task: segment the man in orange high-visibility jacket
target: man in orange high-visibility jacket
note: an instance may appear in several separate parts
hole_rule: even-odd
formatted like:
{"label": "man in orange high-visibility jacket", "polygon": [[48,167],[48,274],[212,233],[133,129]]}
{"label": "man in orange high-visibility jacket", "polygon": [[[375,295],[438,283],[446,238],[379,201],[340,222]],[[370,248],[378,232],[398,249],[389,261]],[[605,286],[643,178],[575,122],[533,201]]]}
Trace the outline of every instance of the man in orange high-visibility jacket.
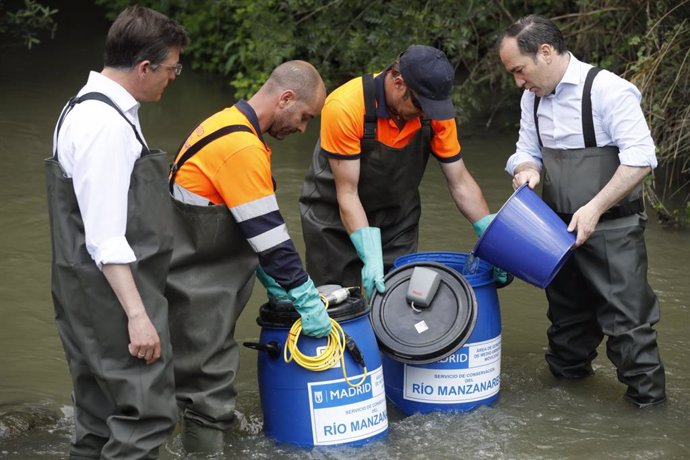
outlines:
{"label": "man in orange high-visibility jacket", "polygon": [[325,86],[317,70],[305,61],[290,61],[277,67],[259,91],[247,101],[242,100],[206,119],[191,133],[181,147],[171,173],[170,185],[173,196],[175,243],[166,293],[170,302],[171,336],[175,358],[176,396],[182,411],[182,440],[188,452],[217,452],[223,448],[223,433],[233,423],[236,391],[233,385],[239,368],[239,348],[233,337],[236,321],[250,297],[256,271],[271,295],[288,295],[302,320],[303,333],[318,337],[330,334],[330,320],[314,284],[305,271],[279,210],[271,170],[271,150],[264,140],[264,133],[280,140],[293,132],[304,132],[309,121],[319,114],[326,96]]}
{"label": "man in orange high-visibility jacket", "polygon": [[307,270],[318,284],[361,285],[370,297],[374,289],[384,291],[383,275],[397,257],[416,251],[421,210],[419,188],[429,156],[433,155],[439,161],[455,204],[480,235],[493,218],[481,190],[465,166],[459,144],[454,110],[450,97],[455,72],[443,52],[430,46],[413,45],[400,55],[396,62],[379,74],[356,78],[339,87],[328,96],[321,117],[321,135],[300,198],[300,210],[305,241]]}

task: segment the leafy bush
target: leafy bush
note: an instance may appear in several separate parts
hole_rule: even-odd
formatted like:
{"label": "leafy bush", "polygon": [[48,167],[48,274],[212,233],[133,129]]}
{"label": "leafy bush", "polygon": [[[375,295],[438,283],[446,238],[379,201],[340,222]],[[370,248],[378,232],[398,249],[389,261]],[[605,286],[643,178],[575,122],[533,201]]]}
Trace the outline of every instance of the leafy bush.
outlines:
{"label": "leafy bush", "polygon": [[11,6],[4,7],[4,1],[0,0],[0,11],[5,11],[5,13],[0,15],[0,37],[9,36],[9,40],[2,39],[6,43],[19,42],[30,49],[35,45],[40,44],[39,33],[48,32],[53,37],[57,26],[53,16],[59,11],[32,0],[25,0],[22,8],[16,5],[17,2],[11,2]]}
{"label": "leafy bush", "polygon": [[[654,206],[661,212],[666,211],[661,203],[665,196],[680,201],[681,209],[686,208],[690,191],[690,93],[688,78],[690,61],[690,0],[548,0],[456,1],[444,0],[413,2],[405,0],[372,1],[368,0],[140,0],[144,4],[176,18],[186,26],[193,40],[184,57],[194,68],[226,76],[237,97],[247,97],[255,92],[276,65],[290,59],[306,59],[318,68],[330,90],[356,75],[385,68],[403,50],[413,43],[429,44],[444,50],[457,70],[453,98],[462,120],[482,120],[485,126],[498,130],[506,120],[496,116],[504,112],[514,113],[520,96],[510,76],[501,66],[495,47],[497,38],[508,25],[525,14],[538,13],[550,17],[562,28],[572,52],[581,59],[622,75],[636,84],[644,95],[643,104],[657,147],[664,178],[659,187],[662,197]],[[113,16],[130,2],[126,0],[94,0],[110,10]],[[686,212],[666,212],[668,222],[683,222]],[[512,117],[509,128],[514,129],[518,119]]]}

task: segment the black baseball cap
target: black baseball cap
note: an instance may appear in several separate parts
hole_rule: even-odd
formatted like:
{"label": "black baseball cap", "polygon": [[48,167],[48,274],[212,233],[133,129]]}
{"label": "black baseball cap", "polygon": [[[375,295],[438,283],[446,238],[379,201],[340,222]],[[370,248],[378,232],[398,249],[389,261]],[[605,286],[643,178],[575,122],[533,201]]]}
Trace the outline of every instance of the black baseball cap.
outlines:
{"label": "black baseball cap", "polygon": [[454,118],[456,114],[450,95],[454,79],[454,70],[443,51],[430,46],[420,45],[412,45],[399,56],[399,66],[400,72],[406,84],[414,93],[420,104],[425,115],[434,120],[444,120]]}

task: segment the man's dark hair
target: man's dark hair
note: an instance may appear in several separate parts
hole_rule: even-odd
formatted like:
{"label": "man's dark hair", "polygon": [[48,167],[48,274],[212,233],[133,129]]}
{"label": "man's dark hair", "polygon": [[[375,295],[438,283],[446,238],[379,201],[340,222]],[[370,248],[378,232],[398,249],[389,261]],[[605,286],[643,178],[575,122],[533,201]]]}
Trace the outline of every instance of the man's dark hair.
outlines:
{"label": "man's dark hair", "polygon": [[562,54],[568,51],[563,35],[559,28],[549,19],[540,15],[529,15],[518,20],[509,27],[505,31],[501,38],[501,42],[504,38],[516,38],[519,50],[523,54],[535,56],[541,44],[548,44],[552,46],[558,54]]}
{"label": "man's dark hair", "polygon": [[108,67],[127,69],[144,60],[149,60],[153,64],[158,64],[164,61],[172,47],[177,47],[181,49],[187,46],[189,39],[185,29],[174,20],[154,10],[136,5],[128,7],[120,13],[110,28],[105,42],[104,65]]}

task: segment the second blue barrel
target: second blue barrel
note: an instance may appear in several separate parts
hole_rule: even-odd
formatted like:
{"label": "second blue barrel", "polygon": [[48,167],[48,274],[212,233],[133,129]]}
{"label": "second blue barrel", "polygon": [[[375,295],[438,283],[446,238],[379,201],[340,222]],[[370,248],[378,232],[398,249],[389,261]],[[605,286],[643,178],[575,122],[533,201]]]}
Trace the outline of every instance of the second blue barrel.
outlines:
{"label": "second blue barrel", "polygon": [[[370,309],[358,292],[341,303],[328,308],[329,316],[338,322],[344,331],[358,347],[366,367],[366,373],[348,352],[344,356],[345,370],[339,364],[327,370],[318,372],[304,369],[293,361],[288,363],[284,362],[283,353],[292,324],[299,318],[291,303],[268,303],[261,306],[258,321],[262,331],[258,343],[245,342],[244,345],[259,351],[257,367],[260,397],[264,419],[264,433],[277,441],[306,448],[342,445],[357,446],[387,436],[388,428],[385,393],[380,353],[367,314]],[[327,340],[300,335],[297,343],[300,351],[306,355],[316,356],[325,348]]]}
{"label": "second blue barrel", "polygon": [[[432,354],[420,355],[406,354],[405,341],[400,346],[404,353],[384,349],[382,360],[386,393],[389,400],[405,414],[445,411],[463,412],[472,410],[482,405],[489,405],[499,397],[501,360],[501,322],[499,302],[493,275],[493,266],[481,260],[473,273],[461,275],[470,255],[465,253],[443,252],[423,252],[402,256],[395,261],[391,273],[430,263],[439,264],[450,269],[469,284],[469,294],[457,293],[448,297],[437,298],[437,302],[455,302],[455,298],[467,298],[469,304],[473,293],[476,304],[476,316],[473,328],[466,328],[455,337],[447,337],[444,341],[446,349],[437,350],[438,360],[431,359]],[[433,309],[437,308],[439,314],[447,316],[442,320],[448,322],[448,311],[455,311],[455,306],[444,305],[440,308],[432,304],[426,316],[434,315]],[[454,344],[461,346],[448,355],[448,347]],[[456,309],[461,316],[463,307]],[[413,342],[409,340],[409,347],[414,346]],[[457,330],[447,334],[457,334]]]}

